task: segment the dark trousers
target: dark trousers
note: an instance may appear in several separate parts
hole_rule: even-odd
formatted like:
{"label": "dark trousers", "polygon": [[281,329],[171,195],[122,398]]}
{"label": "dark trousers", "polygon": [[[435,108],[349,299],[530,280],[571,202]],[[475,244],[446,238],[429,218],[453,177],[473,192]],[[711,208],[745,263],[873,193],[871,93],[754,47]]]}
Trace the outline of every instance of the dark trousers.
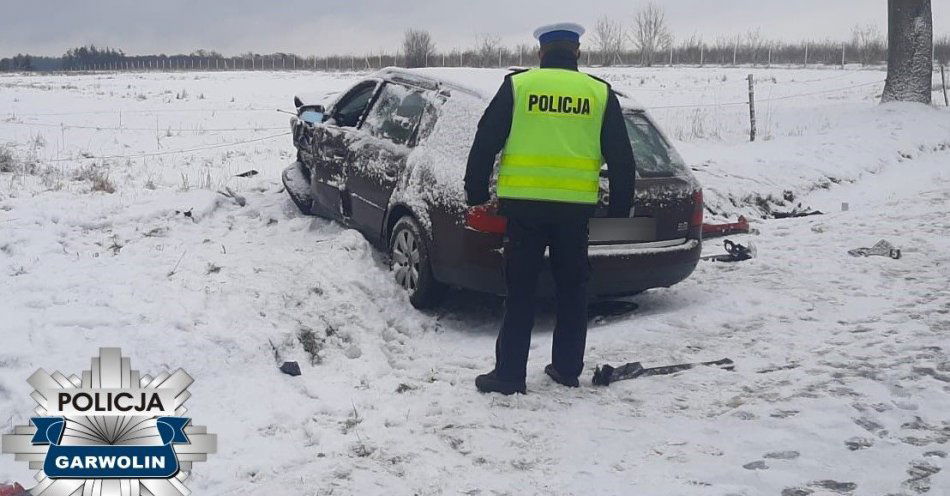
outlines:
{"label": "dark trousers", "polygon": [[507,293],[504,319],[496,344],[496,370],[499,378],[514,381],[524,380],[532,330],[535,318],[536,290],[539,274],[543,270],[545,248],[550,247],[550,264],[556,285],[557,307],[557,321],[553,335],[552,362],[557,370],[566,377],[578,377],[582,372],[587,330],[587,283],[590,271],[588,260],[588,219],[584,217],[558,221],[520,219],[512,217],[508,219],[504,252]]}

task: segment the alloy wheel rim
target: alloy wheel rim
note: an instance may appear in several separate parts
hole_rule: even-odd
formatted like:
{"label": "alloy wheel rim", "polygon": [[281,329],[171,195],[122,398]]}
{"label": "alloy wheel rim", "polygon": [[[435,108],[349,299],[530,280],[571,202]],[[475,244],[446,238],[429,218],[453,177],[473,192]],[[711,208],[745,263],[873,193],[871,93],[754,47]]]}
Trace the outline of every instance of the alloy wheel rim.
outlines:
{"label": "alloy wheel rim", "polygon": [[392,255],[394,275],[397,283],[409,292],[417,291],[420,271],[420,251],[419,244],[415,236],[408,230],[401,230],[396,237],[393,246]]}

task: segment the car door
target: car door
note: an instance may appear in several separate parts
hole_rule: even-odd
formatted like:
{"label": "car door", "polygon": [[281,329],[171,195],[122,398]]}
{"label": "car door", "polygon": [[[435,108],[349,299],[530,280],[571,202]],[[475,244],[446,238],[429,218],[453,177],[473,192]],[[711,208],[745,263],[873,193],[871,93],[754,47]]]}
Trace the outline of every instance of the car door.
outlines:
{"label": "car door", "polygon": [[343,220],[349,213],[349,203],[346,189],[346,163],[350,156],[350,145],[354,140],[356,131],[365,117],[365,113],[377,91],[379,86],[379,81],[365,81],[352,88],[333,106],[326,121],[314,127],[311,180],[311,191],[313,198],[313,213],[335,220]]}
{"label": "car door", "polygon": [[382,239],[384,220],[391,196],[406,166],[408,155],[417,142],[421,123],[428,107],[430,95],[425,90],[387,81],[382,87],[360,130],[364,137],[352,144],[346,175],[346,186],[352,201],[350,222],[370,239]]}

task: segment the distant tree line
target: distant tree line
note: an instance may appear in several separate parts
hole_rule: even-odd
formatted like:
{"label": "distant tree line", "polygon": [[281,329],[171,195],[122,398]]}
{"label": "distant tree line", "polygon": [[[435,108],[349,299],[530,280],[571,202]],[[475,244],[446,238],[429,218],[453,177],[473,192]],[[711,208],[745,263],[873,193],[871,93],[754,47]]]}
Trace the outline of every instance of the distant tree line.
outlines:
{"label": "distant tree line", "polygon": [[104,66],[109,64],[120,63],[124,60],[126,56],[122,50],[116,50],[108,47],[104,48],[99,48],[93,45],[89,45],[73,49],[69,49],[62,58],[63,69],[68,70],[76,70],[81,67],[92,65],[100,65]]}
{"label": "distant tree line", "polygon": [[0,59],[0,71],[55,71],[62,70],[62,63],[61,59],[57,57],[35,56],[24,54],[19,54],[11,58],[4,58]]}
{"label": "distant tree line", "polygon": [[[697,34],[678,40],[670,31],[663,8],[653,2],[645,4],[626,24],[619,16],[604,16],[593,26],[582,47],[582,65],[634,65],[644,66],[667,65],[749,65],[756,66],[779,65],[841,65],[845,64],[884,65],[887,59],[887,40],[881,29],[873,25],[853,26],[848,41],[824,40],[789,42],[769,39],[757,27],[744,33],[707,40]],[[23,54],[0,60],[0,71],[60,71],[139,70],[181,71],[190,70],[304,70],[349,71],[369,70],[390,66],[413,67],[439,66],[456,67],[492,67],[531,66],[537,64],[536,47],[532,42],[506,47],[499,36],[488,34],[478,36],[470,47],[439,51],[429,32],[421,29],[410,29],[405,32],[402,44],[393,52],[356,55],[304,56],[282,52],[263,54],[250,52],[234,56],[225,56],[215,51],[197,50],[188,54],[130,55],[119,49],[97,47],[92,45],[70,49],[61,57],[39,57]],[[934,41],[934,59],[941,65],[950,64],[950,34]]]}

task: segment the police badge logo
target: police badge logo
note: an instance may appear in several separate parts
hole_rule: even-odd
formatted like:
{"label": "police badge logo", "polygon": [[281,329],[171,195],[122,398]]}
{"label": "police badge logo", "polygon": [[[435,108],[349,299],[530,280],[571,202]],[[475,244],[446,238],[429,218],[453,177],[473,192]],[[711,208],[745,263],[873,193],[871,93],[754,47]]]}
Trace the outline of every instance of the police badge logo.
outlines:
{"label": "police badge logo", "polygon": [[184,484],[194,462],[206,461],[207,455],[216,452],[216,435],[208,434],[205,427],[191,426],[183,404],[191,396],[187,389],[194,380],[180,368],[172,373],[163,372],[153,377],[131,369],[129,357],[122,357],[119,348],[101,348],[99,357],[93,358],[90,370],[68,377],[59,372],[49,374],[41,368],[27,380],[34,390],[31,396],[38,404],[30,425],[15,427],[14,433],[2,435],[2,452],[15,455],[16,460],[28,461],[31,469],[37,470],[37,485],[28,491],[34,496],[182,496],[190,493]]}

